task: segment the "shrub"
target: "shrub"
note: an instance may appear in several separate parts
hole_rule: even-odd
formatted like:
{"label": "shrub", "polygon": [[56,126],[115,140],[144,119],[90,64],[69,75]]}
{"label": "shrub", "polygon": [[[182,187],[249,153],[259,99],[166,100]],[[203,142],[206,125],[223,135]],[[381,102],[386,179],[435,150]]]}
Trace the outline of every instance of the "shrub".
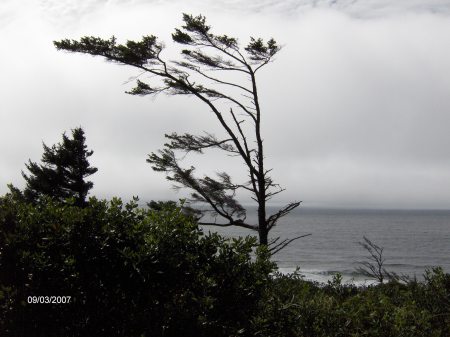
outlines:
{"label": "shrub", "polygon": [[369,337],[445,337],[450,336],[450,312],[449,308],[450,288],[450,276],[438,268],[427,272],[425,283],[414,281],[404,284],[395,281],[374,286],[356,288],[354,285],[343,285],[339,277],[336,277],[326,285],[306,281],[297,273],[286,275],[276,274],[260,304],[261,308],[252,320],[253,336],[282,337],[286,336],[293,337]]}
{"label": "shrub", "polygon": [[[178,207],[168,206],[158,211],[140,209],[134,200],[124,205],[119,198],[107,202],[91,198],[86,207],[80,208],[70,203],[62,204],[47,198],[35,205],[27,204],[11,193],[0,199],[0,310],[0,332],[8,336],[228,336],[247,333],[250,319],[258,308],[259,300],[274,267],[265,251],[260,249],[255,254],[256,240],[250,237],[228,240],[216,234],[205,235],[192,218],[185,216]],[[27,296],[52,296],[71,296],[71,304],[28,304]]]}
{"label": "shrub", "polygon": [[[73,200],[60,203],[46,197],[34,205],[26,203],[15,189],[0,199],[0,336],[170,336],[225,336],[304,337],[450,337],[450,275],[438,268],[427,271],[424,283],[414,280],[404,283],[395,280],[374,286],[360,288],[343,284],[339,275],[325,285],[304,280],[298,272],[287,275],[277,273],[266,249],[256,247],[256,239],[249,237],[228,240],[216,234],[204,234],[193,218],[171,203],[163,204],[156,210],[139,208],[135,200],[124,205],[119,198],[108,201],[91,198],[84,208],[75,206]],[[28,296],[71,296],[71,304],[29,304]]]}

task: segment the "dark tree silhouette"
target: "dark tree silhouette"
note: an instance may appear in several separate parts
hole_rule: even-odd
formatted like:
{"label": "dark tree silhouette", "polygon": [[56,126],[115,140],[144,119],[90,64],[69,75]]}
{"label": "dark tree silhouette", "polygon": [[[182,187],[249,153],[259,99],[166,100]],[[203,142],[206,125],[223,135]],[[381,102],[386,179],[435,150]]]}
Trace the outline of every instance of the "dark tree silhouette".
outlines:
{"label": "dark tree silhouette", "polygon": [[365,249],[370,255],[365,261],[358,262],[361,266],[355,269],[365,276],[375,279],[381,284],[386,280],[393,281],[399,281],[401,280],[405,282],[409,281],[408,276],[400,276],[394,272],[388,271],[384,266],[386,260],[383,254],[384,248],[377,245],[367,238],[368,237],[363,236],[363,242],[359,242],[359,245]]}
{"label": "dark tree silhouette", "polygon": [[97,168],[91,167],[88,158],[93,154],[93,150],[88,151],[85,143],[85,139],[83,128],[79,127],[72,130],[72,138],[68,138],[64,133],[62,143],[49,147],[43,143],[44,151],[41,160],[42,164],[35,163],[30,160],[26,166],[29,172],[29,176],[22,171],[22,175],[26,181],[26,186],[24,190],[24,197],[29,201],[35,201],[42,196],[49,196],[61,201],[71,197],[75,198],[75,204],[82,207],[85,203],[88,192],[93,186],[92,181],[85,181],[85,178],[97,172]]}
{"label": "dark tree silhouette", "polygon": [[[105,57],[109,61],[134,67],[150,75],[155,84],[150,84],[138,79],[135,87],[128,94],[143,96],[164,92],[171,95],[189,95],[194,96],[208,107],[215,116],[227,135],[222,140],[207,132],[203,135],[181,134],[173,133],[166,136],[169,141],[162,150],[151,154],[147,160],[152,166],[154,170],[164,172],[168,180],[193,190],[190,201],[201,202],[209,208],[202,213],[208,212],[214,216],[212,221],[199,221],[204,225],[227,226],[238,226],[257,231],[260,244],[270,245],[272,254],[297,238],[274,241],[269,241],[268,235],[279,219],[298,206],[301,202],[293,202],[271,215],[266,213],[266,201],[284,190],[273,181],[269,174],[271,170],[265,167],[264,158],[263,138],[261,133],[262,111],[258,94],[256,75],[259,70],[272,61],[281,48],[273,38],[265,42],[260,38],[250,38],[250,42],[243,48],[239,46],[237,39],[226,35],[214,35],[207,24],[204,16],[195,16],[183,14],[184,25],[172,35],[174,41],[184,46],[181,52],[182,60],[176,61],[168,61],[163,58],[163,44],[154,36],[144,36],[141,41],[128,41],[124,44],[117,44],[114,37],[107,40],[96,37],[83,37],[79,41],[66,39],[54,42],[56,49]],[[235,184],[227,173],[219,172],[216,177],[205,176],[201,178],[194,175],[194,167],[182,168],[174,151],[203,153],[203,150],[216,148],[241,158],[248,172],[248,181]],[[248,191],[258,206],[258,223],[251,223],[246,220],[246,211],[236,198],[237,190]]]}

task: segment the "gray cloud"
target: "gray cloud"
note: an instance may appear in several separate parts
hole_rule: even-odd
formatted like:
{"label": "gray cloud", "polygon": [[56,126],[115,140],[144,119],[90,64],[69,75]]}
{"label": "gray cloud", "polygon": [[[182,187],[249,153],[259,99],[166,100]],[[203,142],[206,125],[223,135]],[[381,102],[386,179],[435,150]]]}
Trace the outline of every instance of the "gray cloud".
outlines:
{"label": "gray cloud", "polygon": [[[260,74],[260,89],[265,116],[264,127],[267,157],[275,178],[288,189],[276,203],[296,199],[312,205],[448,208],[450,175],[450,136],[447,131],[449,123],[450,47],[445,43],[449,37],[448,1],[256,1],[215,1],[198,0],[188,6],[178,1],[169,5],[161,1],[43,1],[20,10],[13,2],[3,2],[0,8],[9,23],[0,27],[0,38],[10,52],[0,55],[0,83],[3,105],[0,111],[0,152],[4,160],[0,162],[0,193],[5,193],[8,181],[23,187],[20,171],[28,159],[39,160],[42,150],[41,141],[51,144],[58,142],[63,131],[81,125],[85,127],[89,146],[95,150],[92,161],[100,170],[94,178],[94,193],[101,196],[119,195],[127,198],[137,194],[146,199],[177,198],[161,174],[152,172],[145,160],[147,154],[160,148],[164,142],[163,134],[174,131],[199,133],[205,130],[221,132],[206,108],[191,98],[159,96],[155,99],[133,97],[123,94],[133,84],[125,83],[139,72],[85,56],[54,51],[51,40],[88,34],[107,37],[114,33],[121,39],[138,37],[151,32],[168,41],[173,28],[180,24],[180,12],[204,13],[217,31],[237,36],[244,42],[255,32],[266,38],[273,36],[285,46],[275,62]],[[199,174],[229,167],[234,176],[245,178],[238,163],[214,154],[187,160],[198,165]],[[169,41],[166,56],[174,57]]]}
{"label": "gray cloud", "polygon": [[220,12],[254,13],[296,16],[314,9],[333,9],[357,17],[367,18],[380,17],[388,15],[402,14],[406,12],[419,13],[435,13],[447,16],[450,12],[450,4],[448,0],[330,0],[286,0],[282,1],[276,0],[191,0],[188,7],[182,0],[176,0],[169,2],[162,0],[37,0],[24,0],[19,4],[11,0],[4,0],[0,6],[0,22],[7,22],[19,12],[26,11],[30,9],[39,11],[38,15],[56,25],[66,27],[79,24],[86,18],[99,11],[104,13],[119,8],[127,10],[133,7],[157,7],[185,9],[190,12],[194,9],[199,9],[205,11],[215,10]]}
{"label": "gray cloud", "polygon": [[[223,10],[229,10],[241,12],[279,12],[286,13],[301,12],[316,8],[329,8],[364,17],[398,13],[406,11],[440,13],[444,13],[448,14],[450,10],[450,3],[446,0],[398,0],[394,1],[390,0],[286,0],[282,1],[276,0],[219,0],[215,1],[205,0],[192,0],[190,5]],[[41,0],[40,5],[44,10],[52,12],[58,16],[67,16],[72,17],[82,15],[90,12],[97,8],[106,6],[117,5],[130,5],[134,6],[142,4],[161,5],[166,5],[167,1],[159,0],[67,0]],[[171,3],[179,4],[183,1],[175,1]]]}

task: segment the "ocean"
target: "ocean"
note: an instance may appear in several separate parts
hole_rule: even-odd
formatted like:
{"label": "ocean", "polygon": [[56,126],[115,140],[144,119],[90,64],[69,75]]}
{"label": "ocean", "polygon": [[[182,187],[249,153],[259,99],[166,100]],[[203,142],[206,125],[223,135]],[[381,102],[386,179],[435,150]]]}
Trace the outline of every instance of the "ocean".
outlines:
{"label": "ocean", "polygon": [[[355,270],[360,262],[367,260],[369,253],[358,243],[363,241],[364,236],[377,245],[384,248],[383,255],[386,259],[384,265],[387,270],[421,279],[426,269],[440,265],[446,272],[450,272],[450,210],[377,210],[309,208],[301,206],[280,220],[271,233],[271,237],[291,238],[303,234],[312,234],[310,236],[296,240],[273,257],[281,272],[287,273],[299,268],[306,279],[322,282],[330,280],[336,273],[342,274],[344,281],[361,285],[371,283],[370,279]],[[209,226],[205,230],[216,231],[227,236],[243,236],[257,233],[235,227],[221,228]],[[251,221],[256,219],[256,209],[250,209],[247,219]],[[269,215],[277,209],[268,207]]]}

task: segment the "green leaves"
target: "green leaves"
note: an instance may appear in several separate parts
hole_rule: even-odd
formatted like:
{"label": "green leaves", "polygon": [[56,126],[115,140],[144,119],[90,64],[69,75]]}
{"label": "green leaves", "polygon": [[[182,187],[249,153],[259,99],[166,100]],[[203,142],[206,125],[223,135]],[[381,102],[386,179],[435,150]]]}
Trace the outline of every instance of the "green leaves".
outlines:
{"label": "green leaves", "polygon": [[259,62],[267,62],[282,48],[279,47],[274,39],[270,39],[266,44],[260,37],[256,39],[252,37],[249,43],[244,49],[249,53],[251,60]]}
{"label": "green leaves", "polygon": [[189,34],[184,32],[177,28],[176,28],[174,33],[172,35],[173,40],[178,43],[183,44],[190,44],[194,42],[194,41]]}
{"label": "green leaves", "polygon": [[147,64],[152,64],[163,48],[162,45],[157,42],[157,38],[151,35],[149,36],[143,36],[141,41],[127,41],[125,45],[120,44],[118,45],[114,36],[107,40],[97,37],[82,37],[79,41],[66,39],[59,41],[54,41],[55,47],[59,50],[64,50],[72,52],[76,52],[105,57],[107,60],[136,66],[143,66]]}
{"label": "green leaves", "polygon": [[[254,238],[228,240],[216,234],[204,235],[196,222],[173,203],[160,203],[157,210],[138,208],[136,199],[126,204],[117,198],[108,201],[91,198],[85,208],[58,203],[48,198],[37,205],[28,204],[9,194],[0,199],[0,331],[9,331],[13,335],[34,335],[35,331],[48,336],[82,336],[87,334],[91,336],[178,336],[182,334],[192,336],[229,336],[248,325],[259,300],[259,296],[268,282],[273,266],[262,254],[254,263],[250,254],[257,244]],[[27,304],[26,299],[30,295],[59,295],[72,296],[73,304],[61,306],[42,306]]]}
{"label": "green leaves", "polygon": [[74,52],[88,53],[94,55],[100,55],[104,56],[109,55],[116,45],[116,40],[114,36],[107,40],[102,39],[98,37],[94,37],[83,37],[78,41],[74,40],[66,39],[59,41],[54,41],[54,45],[57,50],[64,50]]}
{"label": "green leaves", "polygon": [[[412,281],[405,284],[394,282],[360,288],[342,283],[341,276],[336,276],[327,286],[305,281],[298,272],[290,275],[273,274],[276,267],[269,259],[267,247],[256,247],[258,241],[252,237],[227,239],[217,234],[204,234],[196,222],[173,203],[159,203],[151,210],[138,207],[137,198],[127,204],[116,198],[109,201],[91,198],[84,208],[46,198],[36,205],[27,203],[13,191],[0,198],[0,330],[14,336],[33,336],[38,332],[47,336],[209,336],[229,337],[241,334],[245,336],[340,337],[348,336],[397,337],[437,337],[450,335],[450,275],[438,267],[427,271],[424,282]],[[27,303],[28,295],[58,295],[73,296],[71,305],[36,305]]]}
{"label": "green leaves", "polygon": [[[405,284],[393,282],[367,287],[357,287],[351,284],[343,284],[339,273],[327,285],[306,281],[296,272],[288,275],[276,274],[262,301],[261,310],[253,320],[253,330],[257,336],[314,336],[333,337],[356,336],[414,337],[445,336],[449,335],[450,329],[448,314],[448,306],[442,302],[443,297],[450,295],[449,281],[450,275],[438,270],[426,274],[425,282],[412,282]],[[433,288],[430,283],[430,279],[439,280],[439,286]]]}
{"label": "green leaves", "polygon": [[150,87],[148,84],[143,82],[139,80],[137,80],[136,87],[135,87],[130,91],[125,92],[132,95],[135,95],[142,96],[154,94],[160,91],[159,89]]}
{"label": "green leaves", "polygon": [[194,17],[194,16],[184,13],[183,14],[183,22],[184,20],[185,24],[183,27],[185,30],[205,36],[209,31],[210,30],[210,26],[206,25],[206,19],[204,16],[200,15]]}
{"label": "green leaves", "polygon": [[171,133],[164,136],[171,141],[165,145],[168,149],[175,150],[179,150],[183,151],[187,153],[192,151],[202,154],[205,149],[212,148],[219,148],[226,151],[232,152],[236,151],[234,147],[230,143],[233,139],[218,140],[214,135],[207,133],[201,136],[192,135],[187,133],[180,135],[176,133]]}
{"label": "green leaves", "polygon": [[237,41],[237,39],[232,37],[228,37],[227,35],[224,35],[220,36],[215,36],[216,41],[220,42],[223,46],[230,48],[234,48],[232,49],[238,48]]}
{"label": "green leaves", "polygon": [[82,128],[79,127],[72,130],[72,139],[63,134],[63,141],[56,145],[49,147],[43,144],[44,150],[42,157],[42,164],[38,164],[30,161],[26,166],[30,174],[21,173],[26,182],[26,187],[23,194],[28,201],[35,202],[40,198],[47,196],[62,201],[72,197],[78,206],[83,205],[89,190],[93,187],[93,183],[84,179],[97,172],[97,168],[90,166],[88,159],[94,152],[88,149],[85,143],[86,139]]}
{"label": "green leaves", "polygon": [[[163,46],[154,35],[144,36],[141,41],[128,41],[124,44],[118,44],[113,36],[108,40],[96,37],[83,37],[79,41],[67,39],[53,42],[57,49],[103,57],[110,61],[132,66],[150,75],[152,82],[148,83],[138,80],[135,87],[126,93],[139,96],[152,95],[164,92],[170,95],[189,95],[195,97],[216,117],[218,124],[226,135],[225,141],[218,141],[212,136],[173,136],[172,142],[159,152],[151,154],[147,160],[155,171],[165,172],[168,180],[178,183],[177,188],[185,187],[192,190],[192,199],[207,204],[211,213],[220,217],[225,223],[217,223],[221,226],[235,225],[258,231],[261,244],[267,245],[269,232],[279,218],[299,204],[294,203],[268,218],[263,216],[267,201],[276,194],[280,193],[284,190],[269,177],[270,169],[265,169],[264,160],[263,137],[261,133],[261,107],[257,90],[256,72],[271,61],[280,48],[273,38],[265,42],[260,38],[252,38],[245,48],[240,47],[238,39],[226,34],[214,34],[204,15],[183,14],[183,25],[175,30],[172,36],[173,41],[184,46],[181,52],[181,60],[170,61],[165,59],[162,53]],[[214,147],[240,157],[249,180],[240,184],[232,184],[230,179],[223,180],[223,175],[217,179],[209,177],[197,178],[193,175],[194,167],[181,168],[173,151],[178,150],[201,153],[206,147]],[[245,211],[235,197],[238,188],[250,193],[252,198],[258,205],[261,215],[256,223],[245,223]],[[289,240],[282,241],[279,250],[299,237]],[[217,225],[211,221],[208,225]]]}

